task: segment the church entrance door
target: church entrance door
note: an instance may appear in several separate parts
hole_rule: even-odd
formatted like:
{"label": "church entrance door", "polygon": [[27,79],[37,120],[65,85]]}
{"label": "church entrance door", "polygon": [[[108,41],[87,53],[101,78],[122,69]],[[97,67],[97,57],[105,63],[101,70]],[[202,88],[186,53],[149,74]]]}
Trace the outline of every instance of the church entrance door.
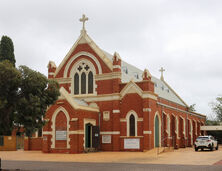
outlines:
{"label": "church entrance door", "polygon": [[90,123],[87,123],[85,126],[85,148],[91,148],[92,146],[92,126],[94,126]]}
{"label": "church entrance door", "polygon": [[157,115],[155,118],[155,147],[159,147],[159,120]]}

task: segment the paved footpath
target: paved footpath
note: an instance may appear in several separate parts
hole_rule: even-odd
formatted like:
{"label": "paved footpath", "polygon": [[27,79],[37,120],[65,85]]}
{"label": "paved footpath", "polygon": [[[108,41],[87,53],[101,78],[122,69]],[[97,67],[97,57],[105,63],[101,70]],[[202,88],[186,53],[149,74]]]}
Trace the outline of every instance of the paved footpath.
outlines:
{"label": "paved footpath", "polygon": [[147,152],[103,152],[76,154],[55,154],[43,153],[39,151],[0,151],[0,157],[2,160],[2,169],[14,169],[37,170],[60,170],[64,171],[69,170],[106,170],[104,171],[113,170],[155,170],[180,170],[184,171],[195,170],[215,170],[222,171],[222,146],[216,151],[201,151],[195,152],[193,148],[183,148],[176,150],[172,152],[167,152],[157,155],[156,151],[152,150]]}
{"label": "paved footpath", "polygon": [[13,169],[11,170],[20,169],[26,171],[32,170],[35,171],[89,171],[87,170],[94,171],[114,171],[112,170],[119,171],[222,171],[222,165],[177,165],[155,164],[142,164],[120,163],[85,163],[63,162],[40,162],[34,161],[36,162],[30,161],[3,161],[2,164],[2,168],[5,169]]}
{"label": "paved footpath", "polygon": [[201,151],[195,152],[193,148],[183,148],[176,150],[172,152],[168,152],[162,153],[158,155],[154,151],[142,152],[99,152],[93,153],[71,154],[61,154],[47,153],[43,153],[39,151],[0,151],[0,158],[3,160],[9,160],[32,161],[37,161],[60,162],[83,162],[88,163],[86,162],[107,163],[126,163],[149,164],[167,164],[190,165],[212,165],[222,160],[222,146],[216,151]]}

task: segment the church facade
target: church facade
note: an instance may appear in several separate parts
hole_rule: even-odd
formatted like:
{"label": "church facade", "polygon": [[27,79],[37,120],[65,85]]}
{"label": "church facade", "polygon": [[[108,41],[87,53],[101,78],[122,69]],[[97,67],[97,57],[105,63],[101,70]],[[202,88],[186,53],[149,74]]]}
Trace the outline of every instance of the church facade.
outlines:
{"label": "church facade", "polygon": [[104,151],[144,151],[163,146],[171,146],[179,148],[183,147],[192,146],[196,137],[201,135],[200,126],[204,125],[206,117],[201,114],[190,112],[188,106],[171,87],[167,84],[162,75],[160,79],[153,77],[147,69],[143,71],[129,64],[121,59],[120,55],[116,52],[112,55],[101,49],[96,44],[89,36],[86,31],[84,24],[87,19],[84,15],[81,20],[83,23],[83,28],[79,37],[58,67],[51,60],[48,65],[48,78],[56,80],[60,86],[60,96],[56,103],[48,108],[45,119],[47,122],[43,129],[42,146],[42,152],[71,153],[80,153],[94,149]]}

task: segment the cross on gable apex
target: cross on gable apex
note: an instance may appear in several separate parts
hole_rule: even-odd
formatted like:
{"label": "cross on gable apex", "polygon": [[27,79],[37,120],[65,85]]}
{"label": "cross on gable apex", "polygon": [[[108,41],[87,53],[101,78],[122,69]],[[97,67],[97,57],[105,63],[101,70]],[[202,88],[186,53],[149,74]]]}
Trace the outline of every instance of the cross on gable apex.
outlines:
{"label": "cross on gable apex", "polygon": [[84,15],[86,14],[84,14],[81,16],[83,17],[78,20],[83,23],[82,29],[81,32],[86,32],[85,27],[85,22],[89,20],[89,18]]}

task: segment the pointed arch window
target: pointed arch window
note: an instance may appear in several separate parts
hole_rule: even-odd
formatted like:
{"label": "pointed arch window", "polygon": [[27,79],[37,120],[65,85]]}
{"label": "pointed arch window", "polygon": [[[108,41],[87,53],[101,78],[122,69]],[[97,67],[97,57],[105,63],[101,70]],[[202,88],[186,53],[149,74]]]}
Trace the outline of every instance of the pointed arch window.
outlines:
{"label": "pointed arch window", "polygon": [[91,93],[93,93],[93,73],[90,71],[88,75],[88,91],[89,95]]}
{"label": "pointed arch window", "polygon": [[183,133],[185,137],[186,127],[186,123],[184,117],[183,120]]}
{"label": "pointed arch window", "polygon": [[74,94],[79,94],[79,77],[78,73],[75,73],[74,78]]}
{"label": "pointed arch window", "polygon": [[190,119],[190,133],[192,137],[193,128],[192,121]]}
{"label": "pointed arch window", "polygon": [[177,135],[178,138],[179,136],[179,129],[177,128],[179,128],[178,124],[179,124],[178,120],[178,116],[176,116],[175,129],[176,127],[175,132]]}
{"label": "pointed arch window", "polygon": [[86,75],[84,71],[81,75],[81,94],[86,94]]}
{"label": "pointed arch window", "polygon": [[95,70],[92,64],[87,63],[87,61],[81,61],[77,66],[76,64],[75,71],[73,77],[73,85],[72,90],[73,94],[77,95],[78,94],[93,94],[94,92],[94,76]]}
{"label": "pointed arch window", "polygon": [[129,119],[130,121],[130,128],[129,126],[130,130],[130,136],[135,136],[135,118],[133,114],[132,113]]}
{"label": "pointed arch window", "polygon": [[170,117],[168,115],[167,120],[167,129],[168,137],[170,137]]}

